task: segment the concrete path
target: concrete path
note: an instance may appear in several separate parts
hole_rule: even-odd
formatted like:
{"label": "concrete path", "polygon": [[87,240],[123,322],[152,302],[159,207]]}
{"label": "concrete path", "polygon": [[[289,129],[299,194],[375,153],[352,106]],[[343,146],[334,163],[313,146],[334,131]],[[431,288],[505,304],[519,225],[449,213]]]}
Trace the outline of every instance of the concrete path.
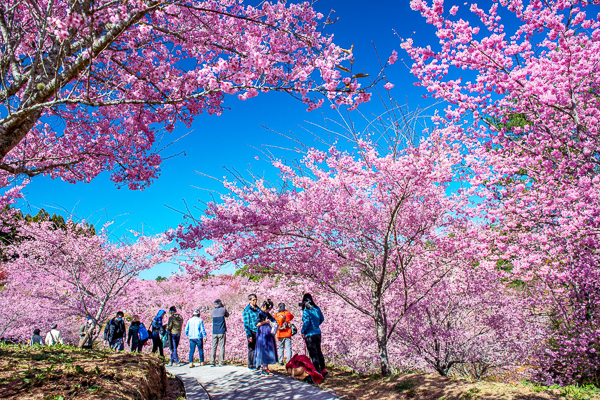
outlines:
{"label": "concrete path", "polygon": [[[333,400],[337,397],[306,383],[290,378],[276,374],[270,377],[262,377],[259,372],[251,371],[245,367],[230,366],[216,367],[205,366],[192,368],[185,365],[180,367],[166,367],[169,372],[180,377],[184,384],[188,400],[316,400]],[[197,385],[198,381],[202,386]]]}

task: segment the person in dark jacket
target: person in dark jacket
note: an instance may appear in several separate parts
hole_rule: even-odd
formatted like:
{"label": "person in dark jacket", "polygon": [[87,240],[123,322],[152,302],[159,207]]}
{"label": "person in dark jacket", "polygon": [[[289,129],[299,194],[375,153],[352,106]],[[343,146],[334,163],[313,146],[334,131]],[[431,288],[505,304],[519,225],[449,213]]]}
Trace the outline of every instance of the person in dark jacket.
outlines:
{"label": "person in dark jacket", "polygon": [[180,341],[180,337],[183,325],[183,317],[177,313],[177,310],[175,306],[171,306],[169,310],[169,314],[170,314],[167,325],[166,330],[170,333],[171,339],[170,343],[171,347],[171,352],[170,365],[176,364],[180,364],[177,352],[178,346]]}
{"label": "person in dark jacket", "polygon": [[212,345],[211,352],[211,365],[216,367],[217,363],[216,355],[218,347],[219,353],[218,365],[223,367],[224,363],[226,336],[227,329],[226,326],[225,318],[230,316],[228,312],[220,299],[214,300],[215,308],[210,312],[213,319]]}
{"label": "person in dark jacket", "polygon": [[33,331],[33,335],[30,341],[30,344],[31,346],[36,345],[44,345],[43,339],[42,338],[40,334],[40,329],[36,329]]}
{"label": "person in dark jacket", "polygon": [[162,339],[166,332],[166,327],[163,323],[163,317],[166,312],[162,309],[158,311],[158,312],[155,318],[152,320],[150,337],[152,338],[153,344],[152,353],[156,353],[157,348],[161,357],[164,357],[163,344]]}
{"label": "person in dark jacket", "polygon": [[124,313],[120,311],[116,313],[116,317],[110,320],[107,324],[104,331],[104,339],[109,345],[111,349],[119,351],[124,351],[124,339],[126,332],[126,327],[123,319]]}
{"label": "person in dark jacket", "polygon": [[147,338],[143,340],[140,340],[139,335],[139,331],[141,326],[143,326],[139,319],[139,316],[135,315],[132,317],[132,321],[128,331],[127,344],[131,346],[131,352],[141,352],[143,347],[146,342]]}
{"label": "person in dark jacket", "polygon": [[327,371],[325,369],[325,362],[321,347],[321,333],[320,326],[324,321],[324,317],[320,309],[313,300],[312,295],[307,293],[303,297],[302,303],[300,305],[303,311],[302,325],[301,334],[305,341],[309,355],[316,370],[323,376],[327,375]]}

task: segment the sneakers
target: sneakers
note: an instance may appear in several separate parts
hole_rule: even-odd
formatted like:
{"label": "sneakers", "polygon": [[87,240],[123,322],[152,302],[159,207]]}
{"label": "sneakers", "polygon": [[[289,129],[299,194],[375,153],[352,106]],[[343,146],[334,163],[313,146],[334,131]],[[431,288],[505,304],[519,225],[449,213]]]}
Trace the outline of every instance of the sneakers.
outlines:
{"label": "sneakers", "polygon": [[217,365],[213,363],[211,363],[210,366],[212,367],[216,367]]}

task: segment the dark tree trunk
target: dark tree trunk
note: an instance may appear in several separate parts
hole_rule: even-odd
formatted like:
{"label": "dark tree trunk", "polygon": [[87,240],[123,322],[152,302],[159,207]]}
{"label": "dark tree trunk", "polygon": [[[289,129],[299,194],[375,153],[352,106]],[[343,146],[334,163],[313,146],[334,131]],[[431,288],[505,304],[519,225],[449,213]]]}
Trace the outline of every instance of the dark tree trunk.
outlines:
{"label": "dark tree trunk", "polygon": [[381,308],[378,304],[375,311],[376,313],[375,324],[377,335],[378,352],[380,360],[381,372],[382,376],[387,376],[391,374],[391,372],[388,354],[387,346],[388,342],[387,333],[387,325],[385,316],[384,316]]}

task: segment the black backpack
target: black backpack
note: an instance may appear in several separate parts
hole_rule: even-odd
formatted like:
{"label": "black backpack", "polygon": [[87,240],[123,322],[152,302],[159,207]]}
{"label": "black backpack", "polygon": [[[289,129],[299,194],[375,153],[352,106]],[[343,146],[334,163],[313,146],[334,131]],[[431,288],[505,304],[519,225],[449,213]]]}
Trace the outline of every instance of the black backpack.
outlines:
{"label": "black backpack", "polygon": [[115,326],[114,332],[113,333],[113,337],[123,337],[125,334],[125,328],[124,323],[125,322],[121,321],[120,322],[115,319],[112,320]]}

